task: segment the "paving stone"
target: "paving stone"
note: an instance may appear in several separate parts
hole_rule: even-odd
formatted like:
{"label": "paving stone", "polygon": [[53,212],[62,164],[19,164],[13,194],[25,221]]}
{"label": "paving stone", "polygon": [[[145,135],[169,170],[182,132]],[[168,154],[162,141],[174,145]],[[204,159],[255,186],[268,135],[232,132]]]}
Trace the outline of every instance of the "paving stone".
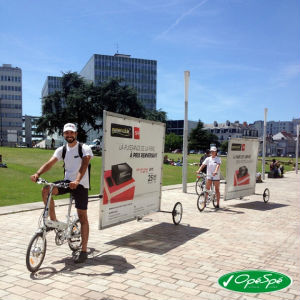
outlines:
{"label": "paving stone", "polygon": [[[162,193],[162,210],[170,210],[178,200],[183,203],[184,211],[182,222],[179,226],[173,225],[169,214],[152,213],[146,221],[126,223],[99,231],[98,226],[99,203],[95,201],[89,203],[90,234],[89,245],[91,252],[86,264],[74,265],[68,245],[56,246],[53,232],[47,235],[47,253],[40,270],[33,275],[26,269],[25,256],[28,243],[36,229],[41,210],[32,210],[33,204],[24,205],[13,208],[14,214],[4,214],[7,208],[0,207],[0,226],[6,229],[0,237],[0,300],[16,299],[45,300],[72,299],[89,300],[110,299],[147,300],[182,299],[187,300],[222,299],[253,300],[251,299],[272,300],[283,299],[300,300],[300,184],[300,174],[288,173],[282,180],[267,179],[264,183],[256,185],[256,192],[261,194],[266,186],[271,190],[271,197],[269,203],[265,204],[260,195],[254,195],[241,199],[225,201],[221,199],[221,210],[215,211],[210,204],[201,214],[196,207],[196,196],[194,192],[194,184],[188,184],[188,194],[183,194],[181,185],[174,189],[164,189]],[[246,295],[229,291],[218,285],[218,278],[227,273],[239,270],[259,268],[283,273],[293,278],[293,283],[288,289],[271,293]],[[161,249],[130,247],[126,243],[126,237],[136,236],[135,245],[139,246],[140,234],[146,231],[151,239],[159,243]],[[64,220],[67,206],[58,206],[57,211],[58,217]],[[124,246],[113,243],[123,238]],[[221,190],[223,194],[224,185]]]}

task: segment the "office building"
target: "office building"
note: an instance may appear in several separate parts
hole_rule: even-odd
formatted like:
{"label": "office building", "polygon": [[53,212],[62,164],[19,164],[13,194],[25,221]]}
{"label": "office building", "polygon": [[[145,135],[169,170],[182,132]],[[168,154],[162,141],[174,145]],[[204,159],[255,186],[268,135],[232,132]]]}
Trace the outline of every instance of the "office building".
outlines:
{"label": "office building", "polygon": [[47,77],[44,84],[41,95],[42,97],[42,107],[44,103],[43,98],[52,94],[57,91],[60,91],[62,86],[61,83],[61,77],[57,76],[47,76]]}
{"label": "office building", "polygon": [[107,55],[94,54],[87,63],[80,73],[80,75],[94,83],[96,86],[112,78],[120,78],[124,79],[124,84],[125,84],[133,88],[137,91],[137,97],[147,109],[156,109],[156,93],[157,71],[157,61],[144,59],[133,58],[129,55],[117,54],[113,56]]}
{"label": "office building", "polygon": [[230,139],[231,138],[254,138],[258,137],[258,132],[257,128],[252,125],[247,124],[247,122],[239,123],[239,121],[235,121],[234,123],[227,121],[224,123],[219,123],[215,120],[213,124],[204,124],[204,130],[208,130],[211,133],[217,136],[220,143],[221,143]]}
{"label": "office building", "polygon": [[37,127],[37,121],[38,121],[40,117],[26,115],[22,117],[22,142],[24,146],[30,147],[34,146],[42,140],[43,140],[44,136],[43,134],[36,131]]}
{"label": "office building", "polygon": [[0,68],[0,145],[5,146],[15,146],[16,144],[21,142],[22,128],[22,71],[19,67],[14,67],[10,64],[3,64]]}
{"label": "office building", "polygon": [[[266,130],[266,134],[269,135],[275,135],[278,133],[282,132],[286,132],[291,134],[295,136],[296,134],[296,130],[297,124],[300,124],[300,119],[298,118],[299,119],[294,119],[291,121],[267,121]],[[264,121],[258,120],[260,121],[256,121],[252,124],[258,131],[258,135],[259,137],[263,136],[264,125]]]}
{"label": "office building", "polygon": [[[174,133],[175,134],[181,136],[183,136],[184,132],[184,120],[168,120],[166,124],[166,134]],[[188,121],[188,135],[191,133],[192,129],[196,128],[198,123],[199,122],[193,121]]]}

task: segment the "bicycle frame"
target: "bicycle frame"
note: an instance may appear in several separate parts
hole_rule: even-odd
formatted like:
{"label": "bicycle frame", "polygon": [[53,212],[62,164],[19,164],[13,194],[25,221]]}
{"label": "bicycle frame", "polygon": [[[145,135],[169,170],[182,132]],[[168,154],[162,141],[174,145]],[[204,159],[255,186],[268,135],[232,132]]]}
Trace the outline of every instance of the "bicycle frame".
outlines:
{"label": "bicycle frame", "polygon": [[53,221],[48,219],[49,215],[49,209],[52,196],[53,190],[56,185],[53,183],[45,183],[47,182],[41,180],[41,183],[43,183],[49,186],[49,191],[47,199],[43,213],[43,222],[45,229],[49,228],[64,232],[63,240],[70,238],[71,234],[71,230],[70,226],[71,222],[71,218],[72,200],[73,200],[71,195],[70,195],[66,222],[57,221]]}
{"label": "bicycle frame", "polygon": [[66,222],[53,221],[48,219],[49,215],[49,209],[53,191],[54,187],[62,186],[67,187],[67,185],[63,183],[59,184],[52,183],[48,183],[47,181],[42,179],[38,179],[37,183],[42,184],[49,186],[49,190],[47,198],[44,209],[39,220],[39,227],[33,236],[29,243],[26,254],[26,266],[30,272],[36,272],[41,265],[44,259],[46,252],[47,245],[46,238],[47,232],[54,228],[56,234],[55,237],[55,242],[57,246],[62,245],[66,241],[68,241],[69,247],[74,253],[80,249],[81,245],[81,231],[80,222],[76,214],[72,219],[70,215],[71,214],[72,200],[72,195],[70,195],[67,218]]}

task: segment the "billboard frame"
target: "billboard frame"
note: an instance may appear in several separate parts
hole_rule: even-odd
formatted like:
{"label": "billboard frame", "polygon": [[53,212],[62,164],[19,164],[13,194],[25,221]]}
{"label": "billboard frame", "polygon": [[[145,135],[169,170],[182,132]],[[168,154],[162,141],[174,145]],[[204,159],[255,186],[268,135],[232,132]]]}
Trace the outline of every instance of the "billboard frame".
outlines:
{"label": "billboard frame", "polygon": [[[136,219],[140,219],[145,216],[151,213],[157,212],[161,212],[172,213],[173,220],[174,224],[178,224],[181,220],[182,212],[182,205],[177,203],[175,205],[171,212],[163,211],[161,209],[162,188],[163,168],[164,145],[165,141],[165,132],[166,124],[161,122],[146,120],[111,112],[104,110],[103,113],[103,138],[102,161],[102,166],[100,184],[100,190],[99,213],[99,228],[100,230],[131,221]],[[109,134],[111,129],[107,128],[108,123],[107,118],[112,117],[144,124],[157,125],[163,127],[162,133],[163,137],[160,145],[161,149],[161,160],[158,159],[157,161],[160,165],[160,178],[158,194],[158,201],[156,204],[158,207],[158,209],[154,209],[147,213],[141,214],[137,214],[133,213],[133,216],[124,220],[120,220],[112,224],[104,224],[103,219],[101,214],[104,212],[103,204],[104,190],[104,184],[105,176],[104,178],[105,170],[105,166],[106,156],[109,149],[105,142],[107,138],[106,134]],[[178,223],[178,215],[180,215],[180,219]],[[159,141],[157,144],[159,145]]]}

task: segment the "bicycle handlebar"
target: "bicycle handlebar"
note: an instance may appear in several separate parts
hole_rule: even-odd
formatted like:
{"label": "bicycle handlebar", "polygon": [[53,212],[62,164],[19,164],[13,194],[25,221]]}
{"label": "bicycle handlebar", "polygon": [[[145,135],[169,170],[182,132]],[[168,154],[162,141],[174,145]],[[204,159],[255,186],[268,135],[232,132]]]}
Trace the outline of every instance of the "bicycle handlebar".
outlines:
{"label": "bicycle handlebar", "polygon": [[197,177],[206,177],[206,174],[202,172],[198,173],[197,172]]}
{"label": "bicycle handlebar", "polygon": [[36,182],[38,184],[51,185],[58,187],[67,188],[69,187],[69,183],[65,182],[55,183],[48,182],[48,181],[42,178],[38,178]]}

